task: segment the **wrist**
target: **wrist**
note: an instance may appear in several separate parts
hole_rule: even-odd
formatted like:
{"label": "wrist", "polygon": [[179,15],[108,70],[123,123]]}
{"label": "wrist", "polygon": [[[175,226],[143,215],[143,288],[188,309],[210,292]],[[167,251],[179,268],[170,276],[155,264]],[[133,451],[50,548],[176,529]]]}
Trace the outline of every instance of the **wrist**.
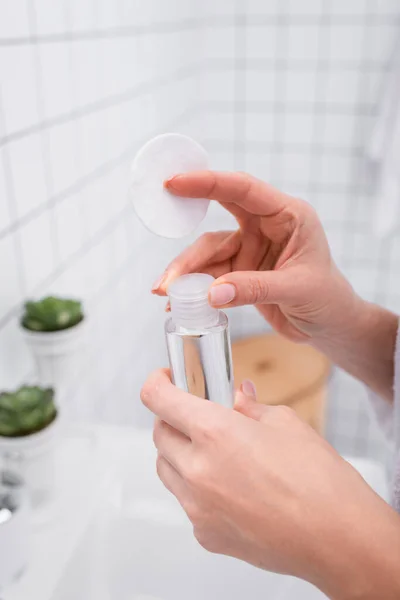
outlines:
{"label": "wrist", "polygon": [[[374,600],[381,598],[388,600],[395,600],[400,598],[400,518],[389,506],[380,499],[375,498],[381,505],[365,511],[359,510],[359,516],[352,523],[351,530],[347,532],[339,549],[341,555],[339,561],[334,567],[334,579],[331,572],[326,576],[326,582],[332,582],[323,589],[332,600]],[[329,571],[333,571],[330,565]]]}
{"label": "wrist", "polygon": [[362,299],[351,289],[336,296],[342,298],[337,303],[337,310],[331,313],[328,327],[312,340],[312,345],[326,355],[333,363],[342,368],[358,379],[362,381],[376,393],[387,400],[391,401],[393,397],[394,357],[399,317],[393,313],[379,306]]}
{"label": "wrist", "polygon": [[370,308],[370,304],[361,298],[354,290],[350,284],[334,264],[329,284],[325,290],[325,297],[330,298],[326,303],[327,305],[329,301],[329,307],[324,317],[324,326],[318,328],[312,338],[312,345],[322,350],[333,350],[337,347],[342,349],[344,344],[353,337],[359,335],[366,325]]}

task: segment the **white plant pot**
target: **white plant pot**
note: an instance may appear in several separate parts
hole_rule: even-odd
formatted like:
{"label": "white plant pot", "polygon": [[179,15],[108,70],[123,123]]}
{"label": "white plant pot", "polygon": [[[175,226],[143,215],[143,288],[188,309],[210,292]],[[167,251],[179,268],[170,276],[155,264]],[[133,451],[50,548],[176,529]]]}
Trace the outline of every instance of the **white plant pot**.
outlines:
{"label": "white plant pot", "polygon": [[30,552],[31,530],[29,504],[25,487],[19,477],[15,478],[12,472],[10,476],[14,483],[12,487],[2,487],[2,492],[5,491],[10,495],[14,505],[13,510],[9,519],[4,521],[0,521],[0,590],[4,589],[21,575],[27,566]]}
{"label": "white plant pot", "polygon": [[56,392],[59,403],[62,404],[64,400],[65,392],[74,381],[79,372],[82,361],[82,351],[84,342],[86,327],[86,321],[82,322],[73,327],[61,331],[53,332],[33,332],[21,327],[26,342],[32,353],[36,364],[38,375],[38,381],[41,386],[54,388]]}
{"label": "white plant pot", "polygon": [[0,436],[0,455],[6,468],[18,474],[26,484],[32,509],[38,508],[52,501],[55,488],[55,457],[56,441],[59,425],[60,417],[57,415],[54,421],[44,429],[30,435],[18,437],[8,437]]}

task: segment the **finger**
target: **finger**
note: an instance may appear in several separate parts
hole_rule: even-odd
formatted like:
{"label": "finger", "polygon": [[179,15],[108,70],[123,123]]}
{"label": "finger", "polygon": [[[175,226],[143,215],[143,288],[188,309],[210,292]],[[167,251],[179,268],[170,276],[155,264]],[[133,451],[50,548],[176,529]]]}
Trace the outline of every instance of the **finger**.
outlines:
{"label": "finger", "polygon": [[[208,268],[196,271],[197,272],[208,274],[217,279],[223,275],[230,272],[232,270],[232,266],[231,261],[227,260],[216,265],[210,265]],[[167,313],[171,312],[171,307],[169,299],[166,304],[164,309]],[[152,292],[163,297],[164,293],[161,289],[156,292]]]}
{"label": "finger", "polygon": [[[230,260],[226,260],[228,261],[221,262],[216,265],[210,265],[208,268],[196,271],[197,272],[203,273],[211,275],[215,279],[217,279],[223,275],[232,271],[232,264]],[[166,304],[164,309],[166,313],[171,313],[171,305],[169,299]],[[164,295],[161,290],[154,293],[158,295]]]}
{"label": "finger", "polygon": [[164,485],[177,499],[181,504],[185,502],[185,498],[188,493],[187,487],[183,479],[170,463],[160,454],[157,458],[156,468],[158,476]]}
{"label": "finger", "polygon": [[191,449],[191,443],[188,437],[183,434],[172,427],[167,423],[157,418],[154,428],[153,435],[153,440],[159,454],[166,458],[171,465],[180,473],[182,469],[182,464],[187,456]]}
{"label": "finger", "polygon": [[220,412],[228,410],[221,406],[207,401],[187,393],[173,385],[167,371],[161,370],[150,375],[143,387],[141,393],[141,398],[144,405],[161,419],[185,435],[192,440],[196,435],[200,427],[200,423],[207,422],[218,417]]}
{"label": "finger", "polygon": [[176,195],[185,197],[204,198],[213,199],[226,204],[233,203],[245,209],[250,213],[261,216],[270,216],[275,215],[292,203],[293,199],[264,182],[244,173],[236,173],[205,171],[197,171],[189,173],[179,174],[165,182],[165,187]]}
{"label": "finger", "polygon": [[256,390],[254,384],[250,380],[246,380],[241,383],[240,389],[236,392],[235,397],[234,410],[244,415],[255,420],[261,420],[266,411],[266,407],[256,402]]}
{"label": "finger", "polygon": [[240,232],[223,231],[206,233],[199,238],[170,263],[163,276],[156,281],[152,288],[152,293],[160,295],[165,295],[169,284],[180,275],[196,272],[207,272],[211,271],[207,267],[226,261],[237,253],[240,248]]}
{"label": "finger", "polygon": [[259,270],[260,265],[262,265],[264,257],[268,254],[268,250],[270,246],[270,242],[262,233],[259,228],[255,231],[250,231],[250,227],[246,232],[243,243],[241,246],[240,251],[234,257],[232,261],[232,267],[229,271],[252,271]]}
{"label": "finger", "polygon": [[224,275],[213,283],[209,291],[209,301],[212,306],[217,307],[250,305],[263,304],[277,304],[294,301],[299,300],[302,296],[302,292],[304,285],[300,271],[296,275],[291,272],[282,270],[280,271],[241,271],[234,272]]}
{"label": "finger", "polygon": [[226,260],[215,265],[211,265],[205,269],[200,272],[202,272],[211,275],[216,279],[217,279],[223,275],[232,271],[232,261],[230,260]]}
{"label": "finger", "polygon": [[248,379],[243,381],[240,387],[240,391],[247,397],[251,399],[256,400],[256,396],[257,396],[255,385],[251,380]]}
{"label": "finger", "polygon": [[257,421],[264,422],[268,421],[273,407],[259,403],[258,403],[254,397],[250,397],[245,394],[240,390],[235,393],[235,399],[234,410],[238,412],[247,417]]}

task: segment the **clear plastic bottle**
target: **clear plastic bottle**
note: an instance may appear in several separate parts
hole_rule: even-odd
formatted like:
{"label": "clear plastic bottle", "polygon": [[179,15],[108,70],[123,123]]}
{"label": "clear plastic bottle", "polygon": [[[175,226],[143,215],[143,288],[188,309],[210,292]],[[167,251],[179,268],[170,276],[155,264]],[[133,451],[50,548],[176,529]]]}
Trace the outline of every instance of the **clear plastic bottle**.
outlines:
{"label": "clear plastic bottle", "polygon": [[229,332],[228,319],[225,313],[210,306],[208,302],[208,290],[214,279],[211,275],[195,273],[179,277],[169,287],[168,291],[171,307],[171,316],[167,319],[165,327],[168,352],[173,383],[178,387],[195,395],[229,407],[233,406],[233,379],[231,349]]}

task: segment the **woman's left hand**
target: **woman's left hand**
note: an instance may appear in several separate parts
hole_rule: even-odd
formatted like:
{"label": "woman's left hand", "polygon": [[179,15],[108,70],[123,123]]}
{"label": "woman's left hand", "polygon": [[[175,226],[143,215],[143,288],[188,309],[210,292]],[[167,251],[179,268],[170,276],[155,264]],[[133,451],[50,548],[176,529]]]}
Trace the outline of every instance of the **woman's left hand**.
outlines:
{"label": "woman's left hand", "polygon": [[209,551],[236,557],[268,570],[294,575],[310,581],[334,598],[369,598],[373,584],[370,580],[375,568],[390,581],[390,574],[381,565],[374,565],[374,557],[385,556],[385,548],[399,524],[397,514],[373,492],[359,474],[289,408],[264,406],[256,403],[248,381],[236,397],[235,411],[198,398],[173,387],[167,371],[158,371],[149,378],[142,390],[142,401],[158,417],[154,431],[154,441],[158,450],[157,471],[164,484],[176,497],[192,522],[197,540]]}

